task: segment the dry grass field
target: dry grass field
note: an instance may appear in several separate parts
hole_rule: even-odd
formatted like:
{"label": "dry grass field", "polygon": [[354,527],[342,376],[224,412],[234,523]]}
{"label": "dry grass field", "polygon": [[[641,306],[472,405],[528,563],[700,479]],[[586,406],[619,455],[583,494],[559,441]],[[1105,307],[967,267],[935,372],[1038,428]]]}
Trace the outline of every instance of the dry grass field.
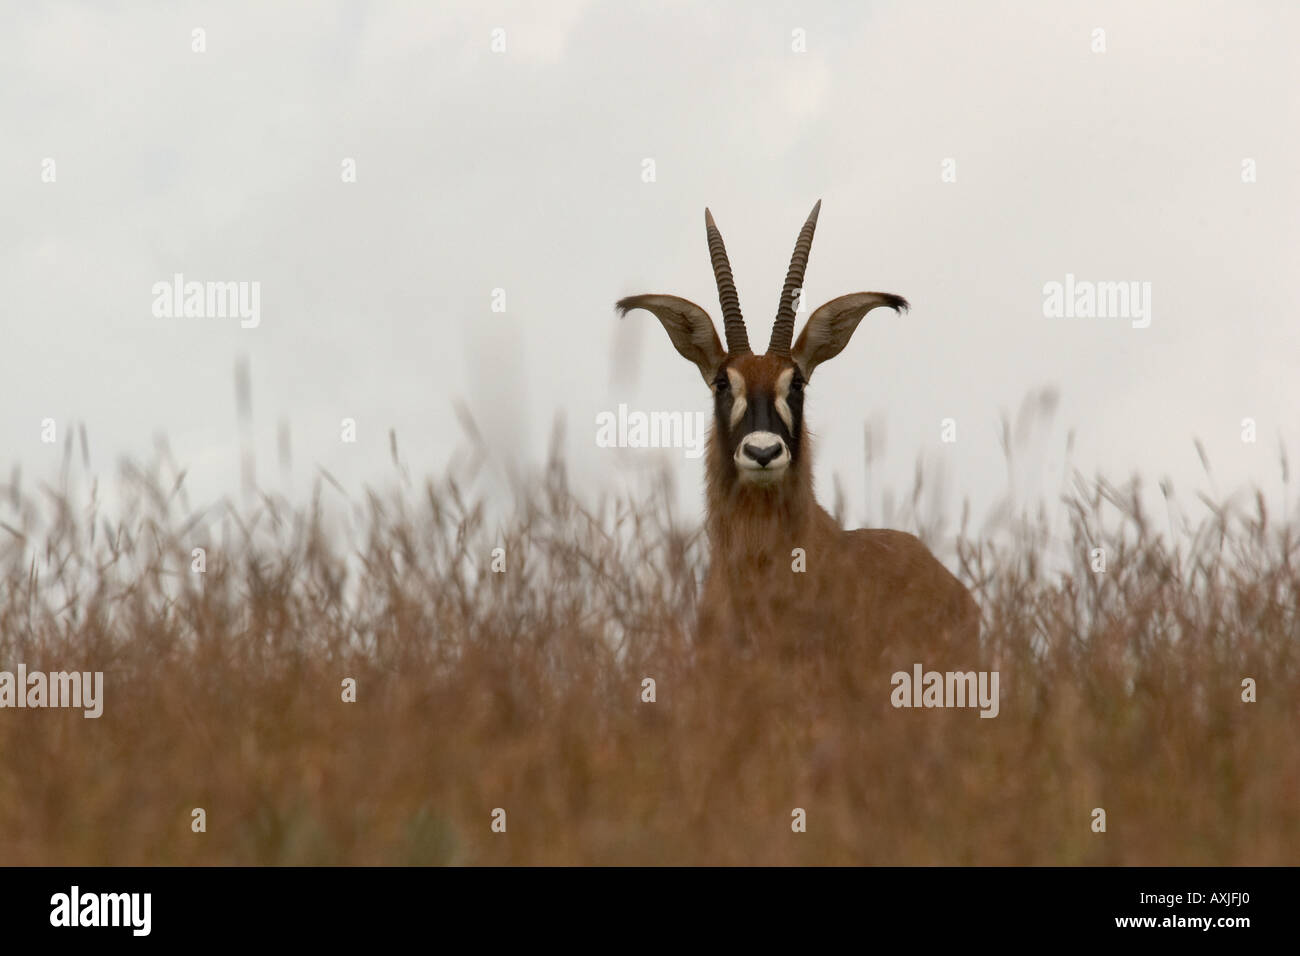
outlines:
{"label": "dry grass field", "polygon": [[[1300,627],[1296,529],[1252,508],[1197,503],[1204,519],[1144,515],[1136,489],[1078,478],[1063,505],[1075,568],[1055,571],[1045,519],[1021,523],[994,543],[958,535],[961,575],[983,606],[987,664],[1001,673],[1001,710],[994,720],[970,710],[893,709],[888,671],[844,651],[831,660],[743,658],[693,634],[694,604],[707,553],[699,529],[673,520],[665,493],[640,500],[579,501],[554,457],[498,521],[464,484],[449,477],[351,501],[324,479],[311,506],[296,510],[272,496],[191,513],[178,483],[157,468],[123,468],[116,484],[125,504],[113,521],[102,515],[98,489],[31,485],[16,469],[0,490],[0,669],[104,671],[104,714],[96,721],[71,710],[0,710],[0,862],[7,864],[1294,864],[1300,861]],[[806,810],[807,832],[791,832],[793,808]],[[206,810],[206,833],[191,832],[191,811]],[[1089,553],[1106,548],[1106,572],[1091,570]],[[1257,702],[1241,701],[1245,677],[1257,681]],[[1095,807],[1107,810],[1106,833],[1091,830]],[[506,833],[492,832],[493,809],[506,810]],[[206,548],[206,571],[191,571],[195,547]],[[343,679],[356,679],[356,702],[342,701]],[[642,701],[643,678],[655,679],[655,702]],[[490,570],[496,547],[504,548],[505,573]]]}

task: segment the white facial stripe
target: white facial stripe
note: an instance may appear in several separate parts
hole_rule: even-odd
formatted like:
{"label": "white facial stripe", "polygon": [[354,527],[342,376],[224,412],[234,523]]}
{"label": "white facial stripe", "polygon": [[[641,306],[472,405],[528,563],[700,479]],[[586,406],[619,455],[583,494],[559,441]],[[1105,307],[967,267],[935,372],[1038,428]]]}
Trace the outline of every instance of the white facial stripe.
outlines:
{"label": "white facial stripe", "polygon": [[775,409],[788,429],[792,434],[794,429],[793,424],[792,414],[787,401],[790,385],[793,379],[794,369],[790,368],[780,374],[776,384]]}
{"label": "white facial stripe", "polygon": [[743,376],[736,370],[729,368],[725,371],[731,384],[733,400],[730,419],[730,425],[734,428],[744,415],[747,408],[746,387]]}

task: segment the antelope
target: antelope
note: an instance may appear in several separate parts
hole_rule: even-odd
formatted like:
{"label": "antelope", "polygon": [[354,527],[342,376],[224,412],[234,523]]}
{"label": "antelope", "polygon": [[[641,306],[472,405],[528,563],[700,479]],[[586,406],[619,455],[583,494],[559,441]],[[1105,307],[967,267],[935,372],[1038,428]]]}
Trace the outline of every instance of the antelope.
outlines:
{"label": "antelope", "polygon": [[720,636],[752,652],[767,644],[793,653],[815,648],[853,648],[878,658],[892,650],[925,648],[949,657],[953,665],[974,666],[978,648],[979,610],[970,593],[915,535],[888,529],[843,530],[813,496],[810,438],[803,414],[805,390],[817,366],[841,353],[864,315],[879,307],[908,310],[907,300],[891,293],[861,292],[836,297],[813,311],[794,345],[795,295],[802,296],[803,278],[821,204],[819,199],[797,237],[766,354],[752,354],[725,246],[710,211],[705,210],[707,240],[723,316],[725,350],[708,313],[695,303],[673,295],[651,294],[623,297],[616,306],[621,316],[639,308],[656,315],[679,354],[695,365],[713,393],[714,414],[706,454],[706,526],[711,558],[700,601],[696,640],[703,643]]}

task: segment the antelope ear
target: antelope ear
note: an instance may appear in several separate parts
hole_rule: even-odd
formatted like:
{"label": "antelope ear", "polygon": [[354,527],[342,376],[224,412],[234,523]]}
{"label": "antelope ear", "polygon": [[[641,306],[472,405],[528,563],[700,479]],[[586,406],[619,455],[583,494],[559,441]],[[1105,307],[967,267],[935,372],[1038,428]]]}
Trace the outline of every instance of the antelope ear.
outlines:
{"label": "antelope ear", "polygon": [[623,298],[615,304],[621,315],[638,308],[652,312],[661,322],[678,352],[685,358],[697,366],[706,383],[711,385],[726,356],[711,319],[705,310],[693,302],[677,296],[650,294]]}
{"label": "antelope ear", "polygon": [[810,379],[816,366],[840,353],[844,349],[857,326],[866,313],[877,307],[888,306],[901,313],[910,307],[903,297],[887,293],[861,292],[838,297],[817,308],[809,318],[791,352],[791,357],[799,367],[805,379]]}

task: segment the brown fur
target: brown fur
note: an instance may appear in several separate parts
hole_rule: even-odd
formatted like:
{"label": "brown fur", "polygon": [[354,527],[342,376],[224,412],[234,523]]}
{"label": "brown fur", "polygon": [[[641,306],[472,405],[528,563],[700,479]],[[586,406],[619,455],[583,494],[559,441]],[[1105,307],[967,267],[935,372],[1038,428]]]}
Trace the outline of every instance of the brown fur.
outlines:
{"label": "brown fur", "polygon": [[[621,313],[643,308],[658,316],[675,347],[715,390],[715,413],[707,460],[707,530],[713,556],[701,601],[697,632],[702,645],[788,651],[831,651],[908,664],[897,656],[928,654],[924,662],[942,670],[971,669],[978,661],[980,611],[966,588],[912,534],[884,529],[842,530],[816,501],[812,486],[810,438],[802,417],[802,394],[788,400],[791,421],[784,423],[788,467],[773,466],[765,486],[740,481],[733,454],[743,454],[754,466],[747,475],[760,475],[773,458],[759,459],[744,441],[744,434],[775,429],[778,379],[791,371],[791,388],[802,388],[818,366],[842,352],[865,314],[879,307],[907,310],[907,300],[893,293],[861,292],[836,297],[813,311],[793,344],[794,290],[800,289],[820,206],[819,200],[805,224],[791,260],[768,352],[760,357],[750,351],[725,249],[711,214],[706,209],[706,227],[727,330],[728,347],[724,349],[709,315],[697,304],[676,296],[656,294],[625,297],[616,304]],[[747,406],[733,430],[726,406],[736,401],[730,390],[742,386],[725,374],[729,369],[741,373]],[[804,569],[796,570],[794,549],[803,549]]]}
{"label": "brown fur", "polygon": [[[824,649],[849,650],[876,658],[889,652],[932,655],[926,662],[945,670],[975,667],[978,649],[979,610],[969,592],[913,534],[885,529],[843,530],[814,498],[811,465],[811,442],[806,425],[802,428],[801,451],[782,481],[773,487],[756,487],[736,482],[730,451],[716,437],[716,421],[707,453],[706,500],[711,563],[702,597],[698,628],[701,641],[708,644],[720,637],[741,647],[796,652]],[[769,394],[789,361],[776,356],[745,355],[730,361],[744,376],[751,395],[765,388]],[[793,571],[795,547],[805,550],[806,571]]]}

